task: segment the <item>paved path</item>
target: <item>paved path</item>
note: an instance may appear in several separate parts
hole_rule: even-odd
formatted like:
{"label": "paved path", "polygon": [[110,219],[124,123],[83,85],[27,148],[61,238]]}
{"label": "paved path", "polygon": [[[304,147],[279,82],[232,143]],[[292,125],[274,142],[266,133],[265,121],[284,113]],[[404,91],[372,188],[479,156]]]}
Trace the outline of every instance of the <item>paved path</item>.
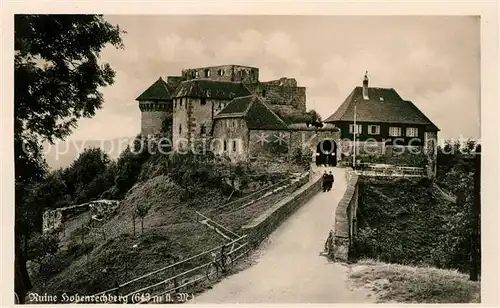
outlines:
{"label": "paved path", "polygon": [[335,174],[335,183],[332,191],[324,193],[320,192],[271,234],[265,245],[260,250],[260,256],[255,265],[228,277],[217,284],[210,290],[197,296],[192,302],[209,304],[226,303],[358,303],[368,302],[366,294],[359,291],[352,291],[346,286],[347,269],[341,264],[329,262],[325,256],[321,255],[326,238],[333,224],[335,208],[346,189],[346,183],[344,169],[333,169]]}

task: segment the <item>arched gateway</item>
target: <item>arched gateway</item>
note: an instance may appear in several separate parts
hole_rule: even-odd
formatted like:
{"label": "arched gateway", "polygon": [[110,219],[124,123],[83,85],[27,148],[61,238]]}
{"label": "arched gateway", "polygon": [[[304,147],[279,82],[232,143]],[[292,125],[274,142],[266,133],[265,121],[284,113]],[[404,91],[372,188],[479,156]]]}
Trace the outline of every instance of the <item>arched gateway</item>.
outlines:
{"label": "arched gateway", "polygon": [[[298,151],[302,153],[306,152],[311,154],[312,164],[324,164],[327,162],[332,166],[336,166],[338,162],[339,149],[341,132],[339,128],[327,123],[321,127],[310,126],[305,123],[296,123],[289,125],[289,130],[291,131],[290,144],[291,148],[289,149],[291,154],[296,154]],[[329,153],[328,159],[326,158]]]}
{"label": "arched gateway", "polygon": [[326,139],[319,142],[316,147],[316,154],[315,152],[316,158],[316,165],[320,165],[335,166],[337,165],[337,144],[334,140]]}

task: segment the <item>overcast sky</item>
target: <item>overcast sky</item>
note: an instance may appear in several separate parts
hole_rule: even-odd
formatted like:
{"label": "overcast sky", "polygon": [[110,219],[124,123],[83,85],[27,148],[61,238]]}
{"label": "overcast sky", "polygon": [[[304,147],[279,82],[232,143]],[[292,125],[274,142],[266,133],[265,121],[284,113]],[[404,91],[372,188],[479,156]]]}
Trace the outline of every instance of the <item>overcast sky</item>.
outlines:
{"label": "overcast sky", "polygon": [[468,137],[480,138],[480,40],[479,19],[472,17],[457,17],[291,16],[104,16],[110,22],[128,32],[123,37],[125,50],[106,48],[101,55],[103,61],[109,62],[116,73],[115,83],[103,90],[105,103],[94,118],[81,120],[78,127],[70,138],[74,140],[103,139],[134,136],[140,131],[140,112],[135,98],[161,76],[178,75],[183,68],[228,64],[237,64],[259,67],[261,82],[287,76],[296,78],[299,85],[307,87],[307,109],[316,109],[324,119],[333,113],[355,86],[360,86],[365,70],[369,72],[370,86],[394,88],[404,99],[413,101],[441,130],[439,138]]}

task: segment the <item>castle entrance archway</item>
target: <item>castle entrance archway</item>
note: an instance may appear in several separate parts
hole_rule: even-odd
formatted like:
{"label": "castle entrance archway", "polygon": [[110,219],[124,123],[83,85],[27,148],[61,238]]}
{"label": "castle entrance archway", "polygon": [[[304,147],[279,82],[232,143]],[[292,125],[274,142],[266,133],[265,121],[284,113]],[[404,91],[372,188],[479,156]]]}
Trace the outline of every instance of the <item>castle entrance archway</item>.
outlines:
{"label": "castle entrance archway", "polygon": [[316,165],[337,166],[337,144],[334,140],[326,139],[319,142],[316,147]]}

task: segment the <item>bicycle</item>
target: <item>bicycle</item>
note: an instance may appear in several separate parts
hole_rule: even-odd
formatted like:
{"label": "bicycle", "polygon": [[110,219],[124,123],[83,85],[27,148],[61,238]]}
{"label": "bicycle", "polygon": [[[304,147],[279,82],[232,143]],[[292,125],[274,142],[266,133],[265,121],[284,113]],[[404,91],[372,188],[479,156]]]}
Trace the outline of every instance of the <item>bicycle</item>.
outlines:
{"label": "bicycle", "polygon": [[232,260],[230,256],[225,254],[225,250],[226,244],[221,249],[219,258],[216,253],[212,252],[212,257],[213,257],[212,261],[207,268],[206,275],[207,279],[211,281],[215,279],[219,278],[224,274],[226,274],[232,264]]}

